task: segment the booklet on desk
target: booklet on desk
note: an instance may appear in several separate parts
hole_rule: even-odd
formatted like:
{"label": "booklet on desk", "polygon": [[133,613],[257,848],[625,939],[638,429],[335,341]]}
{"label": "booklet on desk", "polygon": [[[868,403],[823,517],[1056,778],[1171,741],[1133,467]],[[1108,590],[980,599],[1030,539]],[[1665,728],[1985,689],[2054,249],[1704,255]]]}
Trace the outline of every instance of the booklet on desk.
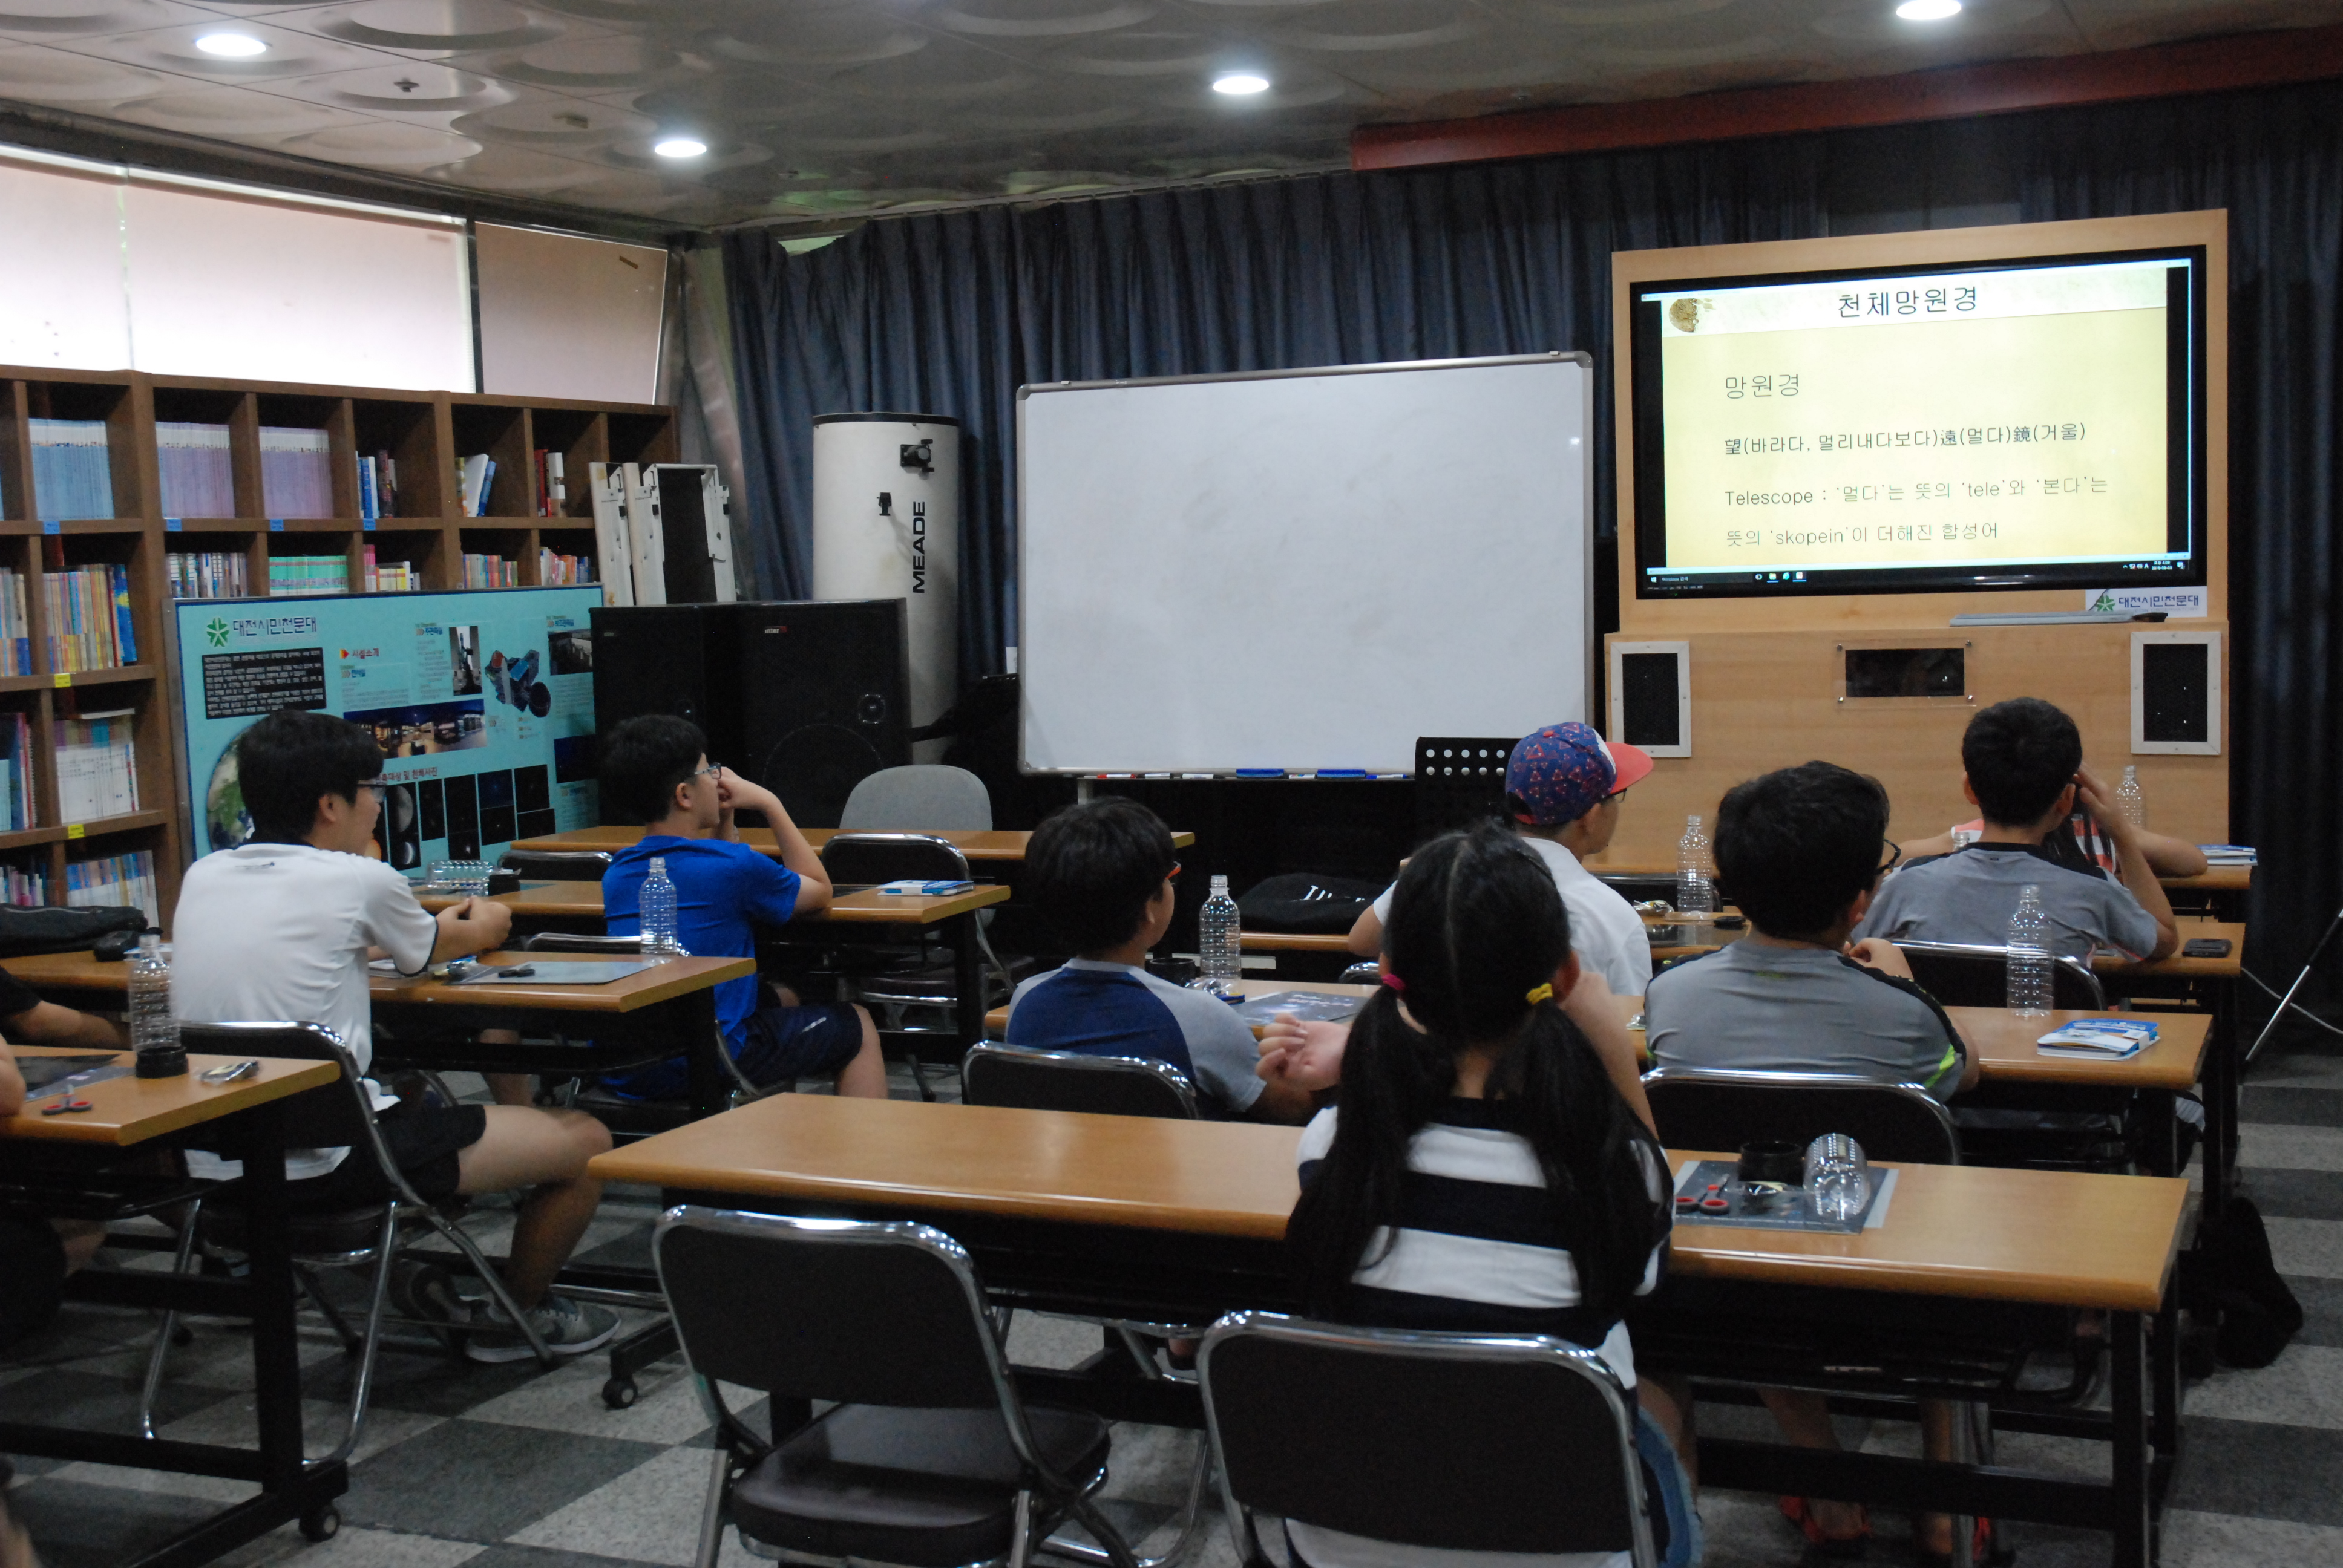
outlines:
{"label": "booklet on desk", "polygon": [[972,890],[976,884],[970,880],[939,879],[930,880],[909,879],[878,884],[872,890],[880,894],[904,896],[946,896]]}
{"label": "booklet on desk", "polygon": [[2129,1057],[2158,1037],[2158,1027],[2153,1021],[2140,1019],[2099,1017],[2077,1020],[2037,1039],[2037,1048],[2042,1053],[2117,1060]]}

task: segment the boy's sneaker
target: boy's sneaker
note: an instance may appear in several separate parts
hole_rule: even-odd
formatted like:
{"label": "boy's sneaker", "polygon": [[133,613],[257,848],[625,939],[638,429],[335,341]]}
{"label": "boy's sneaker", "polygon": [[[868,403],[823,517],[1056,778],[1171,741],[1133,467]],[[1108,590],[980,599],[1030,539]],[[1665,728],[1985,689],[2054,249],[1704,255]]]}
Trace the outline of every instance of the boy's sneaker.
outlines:
{"label": "boy's sneaker", "polygon": [[[549,1352],[559,1358],[588,1352],[612,1340],[621,1323],[617,1312],[599,1305],[579,1302],[549,1292],[542,1302],[529,1311],[530,1321]],[[467,1338],[466,1355],[475,1362],[495,1363],[530,1358],[534,1353],[527,1338],[508,1320],[499,1305],[492,1301],[484,1303],[474,1318],[475,1326]]]}

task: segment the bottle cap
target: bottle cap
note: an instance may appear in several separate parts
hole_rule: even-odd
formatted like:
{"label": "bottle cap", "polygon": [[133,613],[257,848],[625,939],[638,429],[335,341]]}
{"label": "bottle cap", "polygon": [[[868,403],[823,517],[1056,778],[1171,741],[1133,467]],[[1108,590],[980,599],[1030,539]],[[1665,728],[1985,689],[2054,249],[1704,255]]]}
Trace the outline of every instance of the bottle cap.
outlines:
{"label": "bottle cap", "polygon": [[1228,887],[1228,877],[1224,874],[1215,874],[1211,877],[1210,886],[1212,891],[1225,891]]}
{"label": "bottle cap", "polygon": [[138,940],[138,949],[142,958],[159,959],[161,936],[160,932],[147,931],[140,933]]}

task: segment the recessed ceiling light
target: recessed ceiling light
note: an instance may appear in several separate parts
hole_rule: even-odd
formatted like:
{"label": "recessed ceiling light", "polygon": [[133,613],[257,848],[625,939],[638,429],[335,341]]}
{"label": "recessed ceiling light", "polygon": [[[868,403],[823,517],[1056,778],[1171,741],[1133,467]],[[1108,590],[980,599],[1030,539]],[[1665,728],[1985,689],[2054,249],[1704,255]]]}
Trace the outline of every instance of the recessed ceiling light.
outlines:
{"label": "recessed ceiling light", "polygon": [[196,39],[196,46],[202,52],[217,56],[235,58],[248,58],[266,53],[268,45],[261,40],[247,35],[223,32],[202,35]]}
{"label": "recessed ceiling light", "polygon": [[1241,72],[1223,75],[1213,81],[1212,87],[1216,92],[1232,95],[1248,95],[1261,93],[1269,89],[1271,83],[1266,77],[1256,74]]}
{"label": "recessed ceiling light", "polygon": [[653,150],[659,156],[673,159],[696,157],[704,155],[708,149],[704,142],[688,136],[675,136],[665,137],[654,144]]}
{"label": "recessed ceiling light", "polygon": [[1963,7],[1960,0],[1904,0],[1896,8],[1896,15],[1906,21],[1926,22],[1946,20],[1960,13]]}

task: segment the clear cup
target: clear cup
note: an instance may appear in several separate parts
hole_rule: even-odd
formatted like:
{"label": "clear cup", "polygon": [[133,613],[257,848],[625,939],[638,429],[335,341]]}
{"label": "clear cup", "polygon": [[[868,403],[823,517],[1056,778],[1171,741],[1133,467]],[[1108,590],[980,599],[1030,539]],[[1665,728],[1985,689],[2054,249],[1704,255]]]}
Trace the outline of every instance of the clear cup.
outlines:
{"label": "clear cup", "polygon": [[433,885],[447,891],[464,895],[483,896],[488,891],[489,868],[485,862],[477,860],[442,860],[432,862],[427,873],[427,880]]}
{"label": "clear cup", "polygon": [[1856,1219],[1865,1211],[1872,1190],[1866,1156],[1858,1142],[1844,1134],[1825,1134],[1811,1141],[1805,1157],[1805,1187],[1815,1215],[1826,1221],[1842,1223]]}

